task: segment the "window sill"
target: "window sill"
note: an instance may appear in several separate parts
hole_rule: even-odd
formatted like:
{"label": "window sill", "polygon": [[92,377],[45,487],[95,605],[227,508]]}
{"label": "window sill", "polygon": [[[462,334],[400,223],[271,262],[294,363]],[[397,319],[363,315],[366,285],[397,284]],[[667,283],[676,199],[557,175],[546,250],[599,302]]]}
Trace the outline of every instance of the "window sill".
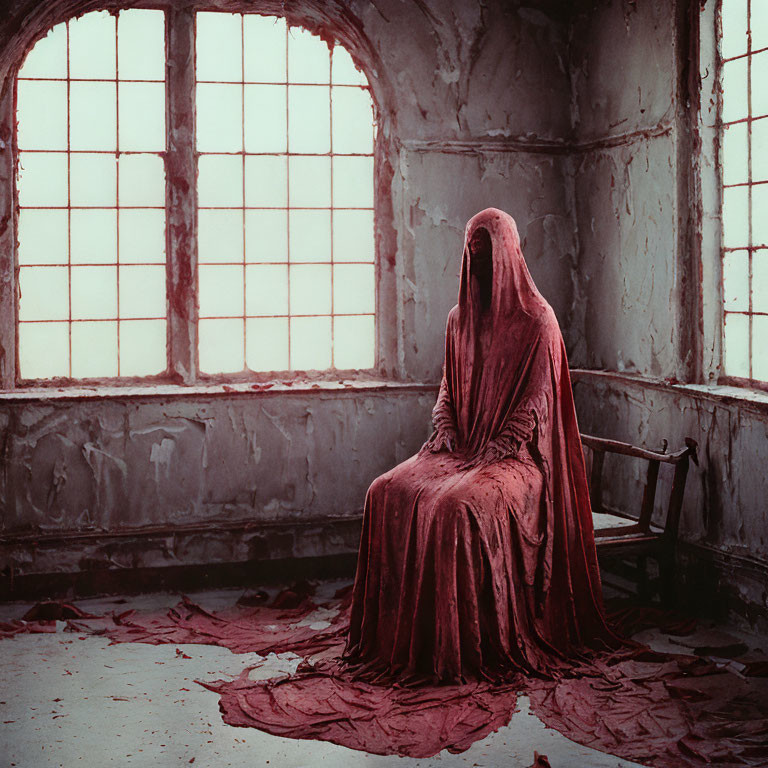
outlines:
{"label": "window sill", "polygon": [[602,370],[572,369],[571,376],[574,382],[584,379],[591,378],[620,382],[636,386],[680,393],[696,399],[704,399],[768,414],[768,392],[758,389],[727,384],[699,384],[674,382],[669,380],[637,374]]}
{"label": "window sill", "polygon": [[397,394],[408,392],[434,393],[438,391],[439,384],[395,381],[380,379],[342,379],[336,380],[293,381],[210,383],[191,385],[164,384],[119,386],[115,385],[22,388],[0,392],[0,402],[40,402],[78,400],[162,399],[169,399],[221,397],[297,395],[343,393],[367,393],[390,392]]}

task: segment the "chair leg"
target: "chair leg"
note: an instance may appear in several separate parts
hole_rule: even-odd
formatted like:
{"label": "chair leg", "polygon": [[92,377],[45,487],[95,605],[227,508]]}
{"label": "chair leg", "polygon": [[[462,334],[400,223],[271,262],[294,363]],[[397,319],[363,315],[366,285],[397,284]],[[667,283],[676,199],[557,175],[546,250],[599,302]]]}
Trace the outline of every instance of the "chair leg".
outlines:
{"label": "chair leg", "polygon": [[675,605],[677,601],[676,580],[676,560],[674,548],[670,548],[660,555],[659,559],[661,591],[660,592],[661,603],[667,607],[671,607]]}
{"label": "chair leg", "polygon": [[641,601],[646,602],[650,599],[649,591],[647,567],[647,557],[644,555],[637,555],[638,591],[638,595]]}

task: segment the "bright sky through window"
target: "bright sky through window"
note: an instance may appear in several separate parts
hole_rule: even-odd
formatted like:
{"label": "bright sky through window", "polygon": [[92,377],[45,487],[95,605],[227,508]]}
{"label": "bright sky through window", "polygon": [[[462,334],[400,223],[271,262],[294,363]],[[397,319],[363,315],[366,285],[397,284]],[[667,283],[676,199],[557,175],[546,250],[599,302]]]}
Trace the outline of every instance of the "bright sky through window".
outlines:
{"label": "bright sky through window", "polygon": [[722,148],[721,155],[723,186],[722,219],[723,241],[724,341],[724,366],[726,376],[768,382],[768,224],[768,0],[722,0],[721,19]]}
{"label": "bright sky through window", "polygon": [[199,357],[203,373],[254,371],[367,368],[374,366],[375,310],[373,215],[373,111],[367,82],[342,46],[331,49],[319,38],[276,17],[213,13],[197,13],[197,124],[199,228]]}
{"label": "bright sky through window", "polygon": [[19,241],[19,364],[21,379],[138,376],[160,373],[166,369],[165,188],[162,153],[165,149],[165,52],[163,11],[126,9],[115,16],[103,10],[54,26],[28,53],[17,80]]}

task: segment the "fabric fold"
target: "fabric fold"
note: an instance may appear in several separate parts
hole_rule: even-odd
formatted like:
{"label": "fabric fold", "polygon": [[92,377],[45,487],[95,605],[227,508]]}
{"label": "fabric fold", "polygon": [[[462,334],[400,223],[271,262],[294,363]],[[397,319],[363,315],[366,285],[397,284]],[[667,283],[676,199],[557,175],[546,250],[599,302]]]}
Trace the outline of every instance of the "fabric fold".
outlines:
{"label": "fabric fold", "polygon": [[[376,679],[400,679],[450,682],[497,678],[522,673],[554,678],[564,666],[593,649],[614,649],[633,645],[613,632],[605,618],[582,450],[574,409],[565,349],[554,312],[536,288],[526,267],[513,218],[493,207],[473,216],[466,228],[458,301],[447,317],[443,377],[433,412],[434,433],[418,453],[375,480],[367,492],[345,661],[360,673],[375,670]],[[490,250],[481,269],[481,255],[470,247],[479,231],[485,231]]]}

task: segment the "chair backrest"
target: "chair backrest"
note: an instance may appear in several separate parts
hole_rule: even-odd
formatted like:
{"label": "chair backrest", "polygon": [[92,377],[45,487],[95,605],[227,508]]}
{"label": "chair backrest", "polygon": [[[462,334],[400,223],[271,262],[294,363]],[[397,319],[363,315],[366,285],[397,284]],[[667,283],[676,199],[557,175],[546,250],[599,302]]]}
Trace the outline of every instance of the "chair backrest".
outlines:
{"label": "chair backrest", "polygon": [[616,510],[605,507],[602,500],[604,459],[606,453],[618,454],[647,460],[648,466],[643,496],[637,524],[632,530],[650,534],[650,526],[655,502],[659,468],[662,463],[674,465],[674,475],[668,504],[663,536],[673,539],[677,538],[679,521],[688,469],[690,459],[698,464],[696,441],[691,438],[685,438],[686,447],[672,454],[666,453],[667,441],[663,440],[662,451],[652,451],[623,442],[581,434],[582,443],[592,451],[592,459],[589,483],[591,504],[594,513],[606,512],[628,516]]}

